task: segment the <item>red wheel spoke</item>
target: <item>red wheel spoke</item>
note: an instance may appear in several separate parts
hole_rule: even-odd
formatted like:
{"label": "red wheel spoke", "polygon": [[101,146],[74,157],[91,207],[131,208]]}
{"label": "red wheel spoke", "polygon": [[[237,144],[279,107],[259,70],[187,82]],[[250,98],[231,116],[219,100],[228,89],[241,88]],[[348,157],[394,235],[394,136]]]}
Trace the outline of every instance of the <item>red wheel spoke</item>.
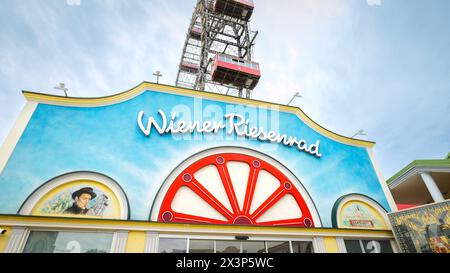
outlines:
{"label": "red wheel spoke", "polygon": [[303,222],[304,218],[293,218],[295,219],[278,220],[274,221],[262,222],[258,222],[257,225],[270,226],[289,226],[304,227],[304,223]]}
{"label": "red wheel spoke", "polygon": [[286,194],[287,192],[283,187],[279,187],[276,191],[261,204],[254,212],[251,217],[254,221],[255,220],[265,212],[268,210]]}
{"label": "red wheel spoke", "polygon": [[210,218],[202,217],[186,214],[181,213],[173,212],[174,216],[173,217],[173,222],[183,222],[202,223],[222,224],[226,224],[229,222],[227,221],[223,221],[215,219]]}
{"label": "red wheel spoke", "polygon": [[231,178],[229,174],[228,169],[225,164],[221,164],[223,165],[218,165],[217,168],[219,171],[220,176],[224,187],[231,205],[234,213],[236,216],[240,211],[237,199],[234,188],[232,184]]}
{"label": "red wheel spoke", "polygon": [[233,214],[216,198],[204,187],[198,181],[193,178],[192,182],[185,184],[191,189],[205,201],[215,209],[229,220],[233,219]]}
{"label": "red wheel spoke", "polygon": [[[251,155],[236,153],[218,153],[213,155],[209,155],[196,161],[182,171],[175,179],[166,193],[161,205],[158,221],[167,222],[201,223],[208,224],[225,224],[271,226],[314,227],[315,225],[307,203],[297,188],[295,182],[286,177],[281,170],[269,163],[261,159]],[[180,213],[172,210],[172,203],[177,195],[178,190],[183,187],[187,187],[212,208],[220,214],[216,216],[220,219],[212,219],[213,215],[205,215],[200,211],[195,215]],[[198,181],[194,177],[195,173],[210,165],[214,165],[217,169],[226,194],[223,201],[229,203],[223,203],[219,200],[222,196],[214,196],[215,191],[211,192]],[[269,173],[282,183],[268,198],[251,213],[250,212],[255,198],[265,198],[262,196],[255,196],[256,192],[255,193],[261,169]],[[297,205],[301,212],[301,217],[290,219],[283,219],[283,215],[267,215],[272,219],[280,219],[282,220],[270,220],[262,222],[256,221],[266,214],[271,213],[274,207],[286,194],[290,194],[295,200],[296,204],[292,204],[292,206]],[[237,198],[241,192],[236,192],[238,186],[231,179],[231,175],[227,165],[228,161],[246,162],[249,166],[249,172],[236,174],[241,176],[243,190],[245,189],[245,194],[242,201]],[[248,174],[247,181],[243,176]],[[189,211],[181,210],[189,214]]]}
{"label": "red wheel spoke", "polygon": [[255,189],[259,173],[259,168],[257,168],[251,167],[248,179],[247,187],[244,202],[243,210],[244,214],[248,215],[253,200],[253,196]]}

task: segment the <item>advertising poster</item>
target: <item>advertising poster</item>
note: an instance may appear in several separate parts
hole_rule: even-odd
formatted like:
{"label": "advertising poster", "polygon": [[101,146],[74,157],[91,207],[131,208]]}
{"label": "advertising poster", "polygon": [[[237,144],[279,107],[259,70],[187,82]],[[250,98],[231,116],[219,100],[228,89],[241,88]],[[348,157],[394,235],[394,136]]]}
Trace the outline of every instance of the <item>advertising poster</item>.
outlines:
{"label": "advertising poster", "polygon": [[446,201],[440,203],[423,206],[394,213],[388,215],[393,228],[393,231],[399,245],[404,253],[450,253],[450,212],[450,201]]}

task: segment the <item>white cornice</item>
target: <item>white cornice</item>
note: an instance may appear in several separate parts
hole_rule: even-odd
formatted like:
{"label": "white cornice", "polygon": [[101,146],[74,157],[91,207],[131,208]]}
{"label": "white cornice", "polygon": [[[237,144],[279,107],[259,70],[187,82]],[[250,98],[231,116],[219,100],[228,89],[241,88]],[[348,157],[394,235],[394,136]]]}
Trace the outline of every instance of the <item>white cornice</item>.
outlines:
{"label": "white cornice", "polygon": [[420,166],[413,166],[407,170],[401,175],[394,180],[388,185],[391,190],[397,187],[411,177],[419,174],[422,172],[432,173],[434,172],[438,172],[442,173],[442,172],[446,173],[450,173],[450,167],[444,166],[446,167],[432,166],[422,166],[418,165]]}

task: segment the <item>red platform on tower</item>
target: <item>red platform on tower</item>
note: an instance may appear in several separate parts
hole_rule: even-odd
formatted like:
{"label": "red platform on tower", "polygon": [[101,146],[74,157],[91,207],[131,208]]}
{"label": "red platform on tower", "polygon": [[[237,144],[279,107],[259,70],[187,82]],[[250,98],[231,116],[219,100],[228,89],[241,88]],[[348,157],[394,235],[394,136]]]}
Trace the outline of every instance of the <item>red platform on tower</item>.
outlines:
{"label": "red platform on tower", "polygon": [[218,82],[225,84],[230,84],[239,88],[243,88],[252,89],[256,86],[261,76],[260,72],[260,68],[258,63],[249,61],[229,55],[221,54],[217,54],[214,59],[212,70],[212,80]]}
{"label": "red platform on tower", "polygon": [[201,40],[202,30],[201,28],[197,27],[196,28],[195,26],[190,29],[190,37],[193,39],[197,40]]}
{"label": "red platform on tower", "polygon": [[251,17],[253,12],[254,6],[253,0],[215,0],[213,4],[213,11],[219,13],[226,15],[243,20],[248,21]]}
{"label": "red platform on tower", "polygon": [[182,62],[180,66],[180,69],[187,72],[192,73],[196,73],[199,69],[199,65],[194,63],[188,62]]}

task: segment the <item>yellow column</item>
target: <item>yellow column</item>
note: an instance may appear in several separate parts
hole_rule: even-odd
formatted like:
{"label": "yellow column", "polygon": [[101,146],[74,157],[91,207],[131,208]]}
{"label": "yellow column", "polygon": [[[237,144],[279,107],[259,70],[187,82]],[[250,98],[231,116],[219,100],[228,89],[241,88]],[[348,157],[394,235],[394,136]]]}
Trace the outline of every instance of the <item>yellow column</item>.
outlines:
{"label": "yellow column", "polygon": [[324,241],[325,247],[327,253],[339,253],[339,251],[336,239],[335,237],[324,237]]}
{"label": "yellow column", "polygon": [[4,253],[4,252],[9,240],[12,233],[12,228],[10,227],[1,226],[0,228],[6,230],[6,233],[4,234],[0,234],[0,253]]}
{"label": "yellow column", "polygon": [[126,249],[126,253],[143,253],[145,249],[146,233],[147,232],[135,231],[130,231],[128,235],[128,237]]}

